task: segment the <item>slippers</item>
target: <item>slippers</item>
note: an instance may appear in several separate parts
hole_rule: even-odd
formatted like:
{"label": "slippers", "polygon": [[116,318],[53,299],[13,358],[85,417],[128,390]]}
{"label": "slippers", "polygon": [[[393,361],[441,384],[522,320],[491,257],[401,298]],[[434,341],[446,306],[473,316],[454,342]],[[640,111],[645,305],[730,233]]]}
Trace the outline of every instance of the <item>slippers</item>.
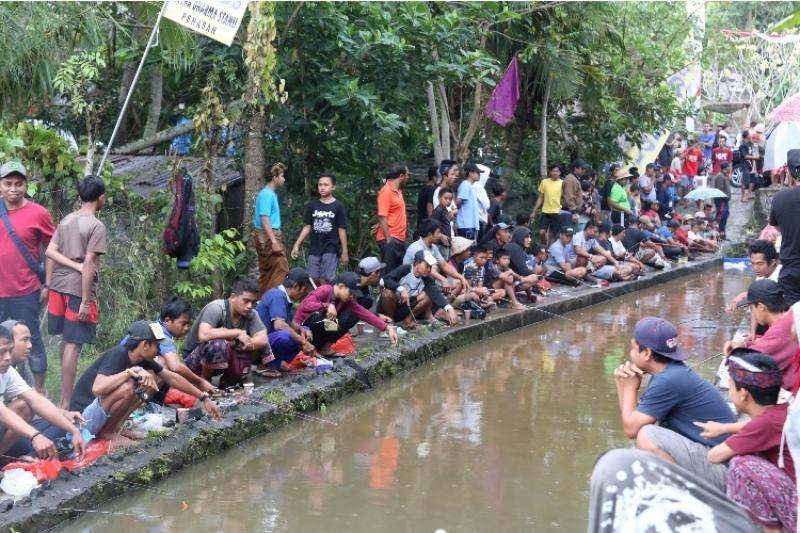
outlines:
{"label": "slippers", "polygon": [[264,368],[257,368],[252,370],[256,374],[262,377],[267,378],[278,378],[283,375],[280,371],[272,369]]}

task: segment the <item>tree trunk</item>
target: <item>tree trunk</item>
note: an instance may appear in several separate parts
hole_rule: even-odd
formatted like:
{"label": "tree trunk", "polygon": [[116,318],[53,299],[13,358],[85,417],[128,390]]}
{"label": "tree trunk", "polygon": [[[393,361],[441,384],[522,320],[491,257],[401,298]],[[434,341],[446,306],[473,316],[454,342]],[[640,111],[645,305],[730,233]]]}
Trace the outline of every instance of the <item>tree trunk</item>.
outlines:
{"label": "tree trunk", "polygon": [[255,197],[263,185],[263,180],[266,170],[266,162],[264,146],[264,137],[267,121],[266,112],[253,111],[248,121],[245,143],[244,174],[245,184],[243,236],[243,240],[248,243],[248,247],[254,251],[254,242],[249,237],[252,231],[249,215],[253,212]]}
{"label": "tree trunk", "polygon": [[152,137],[139,139],[118,147],[112,149],[112,153],[119,154],[127,154],[139,152],[154,145],[169,141],[176,137],[194,131],[195,127],[194,122],[190,121],[185,124],[168,128],[157,132]]}
{"label": "tree trunk", "polygon": [[[143,134],[143,138],[151,137],[156,134],[161,113],[163,93],[163,71],[160,65],[154,65],[151,70],[150,83],[150,102],[149,106]],[[153,153],[154,149],[152,146],[139,153]]]}
{"label": "tree trunk", "polygon": [[508,148],[503,164],[503,175],[512,175],[518,172],[523,148],[528,133],[530,129],[530,125],[527,121],[519,120],[519,117],[513,124],[509,135]]}
{"label": "tree trunk", "polygon": [[94,130],[91,117],[87,112],[86,120],[85,118],[87,137],[87,148],[86,159],[84,165],[84,176],[89,175],[94,173],[94,161],[96,153],[96,143],[94,135]]}
{"label": "tree trunk", "polygon": [[436,105],[436,100],[433,85],[431,82],[426,82],[426,90],[431,120],[431,132],[433,139],[433,143],[434,161],[437,166],[440,164],[443,158],[442,145],[439,124],[439,120]]}
{"label": "tree trunk", "polygon": [[548,107],[551,91],[552,79],[548,73],[541,109],[541,135],[540,158],[540,177],[543,177],[547,175],[547,121]]}
{"label": "tree trunk", "polygon": [[481,110],[482,86],[478,81],[474,90],[471,114],[470,119],[466,133],[461,138],[456,149],[456,156],[460,164],[464,164],[469,158],[469,147],[481,124],[483,122]]}
{"label": "tree trunk", "polygon": [[441,82],[437,82],[437,87],[439,95],[441,108],[440,117],[440,136],[442,148],[442,159],[451,159],[451,141],[450,137],[451,133],[451,127],[449,115],[450,111],[445,92],[444,86]]}
{"label": "tree trunk", "polygon": [[[119,89],[117,96],[117,104],[119,109],[121,109],[132,83],[136,68],[137,65],[133,63],[128,63],[124,66]],[[117,139],[124,140],[127,134],[127,125],[123,116],[117,136]]]}

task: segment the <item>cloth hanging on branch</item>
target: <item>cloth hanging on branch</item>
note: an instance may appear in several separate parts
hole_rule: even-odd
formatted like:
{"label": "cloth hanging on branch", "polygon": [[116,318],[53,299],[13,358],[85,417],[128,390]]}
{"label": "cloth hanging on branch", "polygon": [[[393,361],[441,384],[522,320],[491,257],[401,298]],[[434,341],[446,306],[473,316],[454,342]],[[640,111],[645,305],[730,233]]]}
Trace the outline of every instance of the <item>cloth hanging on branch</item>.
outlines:
{"label": "cloth hanging on branch", "polygon": [[164,249],[166,254],[177,259],[178,268],[187,269],[199,251],[200,243],[199,230],[196,218],[196,202],[193,190],[193,181],[186,169],[182,167],[175,177],[175,201],[163,233]]}
{"label": "cloth hanging on branch", "polygon": [[485,108],[485,116],[500,125],[505,126],[510,122],[514,115],[520,96],[520,80],[518,58],[514,56],[502,77],[499,81],[490,99]]}

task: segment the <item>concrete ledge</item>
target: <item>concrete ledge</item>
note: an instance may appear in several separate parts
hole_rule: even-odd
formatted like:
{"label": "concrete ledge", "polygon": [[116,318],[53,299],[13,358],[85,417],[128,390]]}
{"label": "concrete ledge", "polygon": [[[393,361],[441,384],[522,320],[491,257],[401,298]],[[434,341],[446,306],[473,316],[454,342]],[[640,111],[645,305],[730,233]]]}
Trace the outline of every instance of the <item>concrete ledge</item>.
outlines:
{"label": "concrete ledge", "polygon": [[392,349],[386,342],[376,338],[357,338],[359,349],[357,356],[335,362],[333,371],[325,375],[298,374],[256,387],[251,403],[232,406],[220,423],[202,419],[188,422],[175,429],[151,435],[137,447],[107,456],[77,475],[68,474],[35,490],[30,497],[11,504],[10,500],[0,500],[0,524],[4,530],[41,531],[80,514],[80,509],[92,509],[110,499],[168,476],[173,472],[233,446],[287,424],[302,412],[325,410],[326,406],[342,398],[367,389],[390,377],[418,366],[428,360],[439,357],[456,348],[550,318],[546,311],[559,314],[611,300],[615,297],[703,271],[721,264],[721,256],[680,265],[635,281],[615,284],[604,290],[594,288],[568,289],[563,294],[548,297],[546,302],[522,311],[499,310],[486,320],[452,328],[422,326],[406,336],[398,348]]}

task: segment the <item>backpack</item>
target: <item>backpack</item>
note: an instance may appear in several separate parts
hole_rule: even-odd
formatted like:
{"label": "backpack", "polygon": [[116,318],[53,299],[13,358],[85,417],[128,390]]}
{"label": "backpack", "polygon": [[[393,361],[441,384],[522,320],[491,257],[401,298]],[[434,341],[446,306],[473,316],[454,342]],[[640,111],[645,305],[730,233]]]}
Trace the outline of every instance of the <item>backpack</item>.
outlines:
{"label": "backpack", "polygon": [[163,232],[164,250],[166,254],[179,259],[184,268],[188,268],[188,264],[198,252],[200,243],[199,234],[196,218],[196,202],[193,190],[193,183],[191,177],[184,168],[179,171],[175,177],[175,201]]}

